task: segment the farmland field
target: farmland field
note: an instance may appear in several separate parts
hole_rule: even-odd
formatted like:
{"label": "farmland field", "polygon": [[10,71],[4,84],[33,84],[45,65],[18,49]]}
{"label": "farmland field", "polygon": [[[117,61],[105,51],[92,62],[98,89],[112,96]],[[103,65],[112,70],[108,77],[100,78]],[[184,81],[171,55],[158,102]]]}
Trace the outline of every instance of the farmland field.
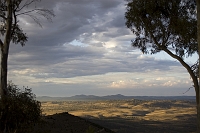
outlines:
{"label": "farmland field", "polygon": [[126,133],[143,132],[166,132],[170,133],[183,132],[187,133],[196,131],[196,112],[195,101],[171,100],[138,100],[135,99],[131,100],[114,100],[92,101],[52,101],[42,102],[43,115],[49,115],[58,113],[67,112],[73,115],[82,117],[100,125],[110,129],[118,133],[122,133],[122,132]]}

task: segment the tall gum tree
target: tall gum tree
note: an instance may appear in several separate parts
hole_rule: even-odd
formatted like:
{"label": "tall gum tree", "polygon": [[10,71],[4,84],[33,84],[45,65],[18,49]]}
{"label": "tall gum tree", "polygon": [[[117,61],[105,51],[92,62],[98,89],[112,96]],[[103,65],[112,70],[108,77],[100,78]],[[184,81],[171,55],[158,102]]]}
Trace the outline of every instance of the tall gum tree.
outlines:
{"label": "tall gum tree", "polygon": [[[0,38],[1,58],[1,70],[0,75],[1,73],[0,80],[0,93],[1,99],[0,99],[3,104],[3,108],[6,110],[8,105],[6,105],[7,93],[7,72],[9,49],[11,43],[18,44],[22,44],[20,45],[24,46],[28,38],[27,36],[20,27],[18,17],[21,15],[29,16],[30,17],[40,26],[41,26],[38,16],[41,16],[45,18],[50,21],[55,16],[53,12],[54,11],[48,10],[50,9],[38,8],[36,6],[36,2],[40,2],[42,0],[0,0]],[[5,119],[1,119],[1,124],[5,123],[6,119],[6,116]],[[6,125],[4,126],[1,125],[2,128],[6,127]],[[33,6],[30,5],[34,4],[33,5]],[[0,130],[5,130],[3,129],[2,129]]]}
{"label": "tall gum tree", "polygon": [[[24,46],[28,38],[27,36],[20,27],[18,17],[21,15],[25,15],[31,17],[35,22],[41,26],[40,22],[37,16],[39,15],[45,18],[50,21],[51,21],[51,19],[54,15],[52,11],[48,9],[38,8],[35,5],[34,8],[31,8],[31,4],[36,4],[34,3],[41,1],[39,0],[0,0],[0,38],[1,58],[1,68],[0,75],[1,73],[0,80],[0,94],[3,108],[6,109],[7,105],[6,106],[7,92],[7,72],[9,49],[11,43],[18,44],[22,44],[20,45]],[[1,120],[1,124],[4,123]]]}
{"label": "tall gum tree", "polygon": [[[197,34],[197,27],[200,31],[200,22],[196,20],[200,20],[200,9],[199,3],[200,5],[200,0],[194,1],[196,0],[127,0],[127,10],[125,14],[126,24],[127,28],[128,28],[137,36],[132,42],[132,46],[138,48],[145,54],[155,54],[161,51],[165,52],[173,58],[177,60],[181,63],[183,67],[185,67],[191,77],[193,81],[194,87],[196,93],[197,115],[197,129],[199,133],[200,133],[200,95],[199,86],[198,75],[200,75],[200,67],[198,70],[200,60],[198,58],[195,64],[191,65],[184,61],[184,58],[191,56],[196,53],[196,54],[200,54],[197,52],[200,51],[200,33]],[[198,13],[198,19],[196,18]]]}

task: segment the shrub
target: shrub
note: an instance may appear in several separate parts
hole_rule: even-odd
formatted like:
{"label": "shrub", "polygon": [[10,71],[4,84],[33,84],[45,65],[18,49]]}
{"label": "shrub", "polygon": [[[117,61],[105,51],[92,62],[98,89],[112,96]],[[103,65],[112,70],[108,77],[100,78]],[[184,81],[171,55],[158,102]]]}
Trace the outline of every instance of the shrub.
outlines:
{"label": "shrub", "polygon": [[32,91],[31,89],[27,87],[23,87],[23,89],[19,89],[16,85],[9,81],[7,89],[8,91],[8,95],[4,103],[0,99],[0,117],[1,127],[1,131],[5,130],[8,132],[25,132],[25,130],[29,129],[30,126],[39,121],[42,115],[41,114],[41,104],[40,102],[35,100],[36,96],[30,91]]}
{"label": "shrub", "polygon": [[90,126],[89,127],[86,131],[86,133],[95,133],[95,131],[94,127]]}

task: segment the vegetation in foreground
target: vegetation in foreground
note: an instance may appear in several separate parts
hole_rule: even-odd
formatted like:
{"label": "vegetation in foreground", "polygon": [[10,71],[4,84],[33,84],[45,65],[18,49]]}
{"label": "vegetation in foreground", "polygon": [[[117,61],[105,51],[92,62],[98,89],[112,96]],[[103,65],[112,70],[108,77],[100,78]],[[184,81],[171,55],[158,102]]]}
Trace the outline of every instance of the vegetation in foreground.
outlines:
{"label": "vegetation in foreground", "polygon": [[28,88],[19,89],[16,85],[11,82],[9,82],[7,87],[8,91],[8,96],[6,100],[7,101],[2,102],[2,98],[0,101],[0,132],[17,133],[21,133],[28,132],[28,130],[30,130],[32,125],[40,120],[42,115],[41,107],[41,103],[40,102],[35,100],[35,95],[33,94],[31,89],[27,87]]}

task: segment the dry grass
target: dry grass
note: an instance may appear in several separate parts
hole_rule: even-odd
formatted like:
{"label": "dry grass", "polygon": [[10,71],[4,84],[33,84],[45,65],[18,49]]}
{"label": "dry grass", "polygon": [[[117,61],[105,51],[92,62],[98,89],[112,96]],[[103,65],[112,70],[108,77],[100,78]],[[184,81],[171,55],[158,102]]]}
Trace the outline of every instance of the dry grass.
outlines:
{"label": "dry grass", "polygon": [[[116,118],[111,120],[116,120],[123,119],[124,121],[135,122],[139,123],[144,122],[143,125],[155,125],[153,126],[163,123],[168,123],[175,122],[173,123],[179,122],[176,124],[180,124],[180,120],[182,122],[190,122],[192,117],[192,128],[196,126],[193,119],[195,119],[196,111],[195,102],[183,101],[173,101],[165,100],[153,101],[131,100],[111,100],[109,101],[74,101],[52,102],[42,102],[43,113],[46,115],[51,115],[56,113],[67,112],[73,115],[78,116],[92,120],[102,121],[106,121],[109,119],[114,118]],[[116,129],[112,128],[117,132],[122,132],[122,129]],[[123,129],[123,131],[127,132],[128,133],[128,130]],[[169,132],[177,132],[173,130]],[[196,129],[191,129],[191,131],[195,130]],[[178,126],[182,126],[184,123],[183,124]],[[182,129],[179,130],[182,132]],[[137,129],[140,130],[140,128]],[[141,127],[142,129],[142,124]]]}
{"label": "dry grass", "polygon": [[52,102],[42,102],[42,106],[43,112],[46,115],[51,115],[57,113],[67,112],[76,116],[87,117],[89,116],[98,118],[103,117],[115,117],[128,118],[135,117],[146,120],[158,120],[162,121],[169,120],[178,120],[178,116],[192,115],[196,114],[195,102],[177,101],[140,101],[136,102],[129,100],[120,100],[116,101],[112,100],[114,101],[74,101]]}

